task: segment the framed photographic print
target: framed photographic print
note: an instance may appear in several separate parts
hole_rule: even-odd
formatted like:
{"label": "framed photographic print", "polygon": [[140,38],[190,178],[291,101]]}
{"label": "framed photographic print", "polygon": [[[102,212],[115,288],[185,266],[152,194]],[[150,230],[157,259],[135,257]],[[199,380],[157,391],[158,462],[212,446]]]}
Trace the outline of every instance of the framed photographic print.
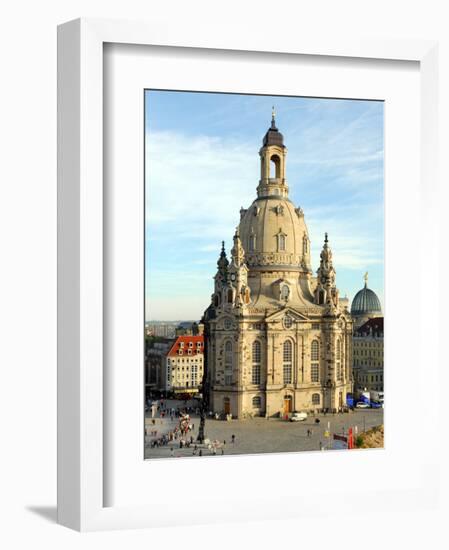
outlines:
{"label": "framed photographic print", "polygon": [[[58,515],[60,523],[81,530],[153,526],[328,514],[328,502],[343,503],[349,513],[364,496],[367,510],[383,507],[415,509],[436,499],[437,482],[428,469],[438,461],[432,445],[415,448],[414,433],[427,428],[438,404],[430,405],[412,425],[403,418],[403,399],[424,399],[422,353],[426,349],[426,376],[438,376],[438,365],[430,327],[421,323],[413,347],[401,344],[410,340],[409,317],[429,315],[430,301],[423,298],[426,263],[436,256],[433,186],[436,180],[434,156],[438,136],[434,86],[438,67],[434,43],[385,41],[322,42],[278,36],[268,50],[262,36],[204,35],[201,40],[157,29],[156,25],[81,19],[59,27],[59,196]],[[188,485],[190,505],[182,514],[166,514],[173,493]],[[419,214],[426,224],[410,222]]]}
{"label": "framed photographic print", "polygon": [[[383,296],[383,171],[384,102],[355,100],[155,90],[145,90],[145,156],[146,182],[145,221],[145,387],[146,433],[145,458],[206,456],[343,449],[383,445],[383,313],[379,295]],[[371,269],[373,291],[361,266]],[[232,236],[225,247],[226,228]],[[346,291],[337,286],[336,272]],[[211,181],[216,183],[217,192],[211,192]]]}

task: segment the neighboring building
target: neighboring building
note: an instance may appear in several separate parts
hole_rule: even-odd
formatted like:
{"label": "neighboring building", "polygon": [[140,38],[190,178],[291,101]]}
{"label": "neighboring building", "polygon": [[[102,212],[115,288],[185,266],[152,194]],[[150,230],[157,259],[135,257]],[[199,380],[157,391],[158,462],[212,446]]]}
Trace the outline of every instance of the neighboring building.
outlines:
{"label": "neighboring building", "polygon": [[182,393],[197,393],[202,382],[204,370],[204,339],[202,335],[197,336],[178,336],[170,348],[166,356],[164,376],[164,388],[167,392]]}
{"label": "neighboring building", "polygon": [[346,394],[352,392],[352,319],[336,288],[332,254],[326,233],[316,278],[312,274],[309,236],[302,209],[296,208],[290,200],[285,168],[286,152],[282,134],[277,130],[273,113],[271,126],[265,136],[260,150],[261,172],[256,198],[250,207],[240,211],[240,223],[235,233],[230,263],[227,258],[223,244],[215,277],[215,286],[210,305],[204,313],[206,357],[206,389],[210,409],[218,413],[229,413],[238,418],[253,415],[273,416],[299,410],[338,410],[346,405]]}
{"label": "neighboring building", "polygon": [[384,391],[384,343],[383,341],[384,329],[383,317],[377,317],[369,320],[356,330],[355,329],[353,340],[353,357],[354,389],[357,394],[363,391]]}
{"label": "neighboring building", "polygon": [[148,397],[152,392],[164,390],[165,386],[166,357],[173,344],[173,339],[167,339],[161,342],[154,342],[150,348],[147,343],[145,354],[145,378],[146,396]]}
{"label": "neighboring building", "polygon": [[186,322],[182,322],[177,326],[176,331],[176,336],[189,335],[199,335],[203,334],[204,326],[200,323],[188,321]]}
{"label": "neighboring building", "polygon": [[146,326],[146,334],[149,336],[153,336],[167,338],[174,338],[177,325],[174,323],[149,322]]}
{"label": "neighboring building", "polygon": [[176,327],[176,331],[175,332],[176,336],[189,335],[193,335],[192,328],[193,324],[190,320],[186,322],[182,322]]}
{"label": "neighboring building", "polygon": [[354,323],[354,328],[358,328],[371,318],[377,318],[383,316],[381,305],[379,299],[374,291],[368,288],[368,273],[365,273],[364,279],[365,281],[364,287],[356,294],[352,302],[351,309],[351,313]]}

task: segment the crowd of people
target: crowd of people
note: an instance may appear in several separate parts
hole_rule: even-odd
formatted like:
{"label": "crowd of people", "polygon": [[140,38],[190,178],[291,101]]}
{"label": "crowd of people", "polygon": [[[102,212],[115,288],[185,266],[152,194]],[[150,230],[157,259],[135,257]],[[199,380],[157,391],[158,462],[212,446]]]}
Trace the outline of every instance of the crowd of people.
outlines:
{"label": "crowd of people", "polygon": [[[175,449],[192,449],[192,456],[202,456],[206,453],[210,455],[225,454],[226,440],[220,441],[216,439],[212,441],[208,439],[200,443],[196,440],[193,434],[195,427],[190,415],[193,414],[199,414],[199,408],[186,406],[182,407],[174,407],[162,400],[158,402],[152,402],[148,401],[148,407],[151,411],[151,416],[150,425],[146,425],[145,432],[146,440],[146,444],[152,448],[165,447],[170,446],[170,456],[175,456]],[[231,438],[231,443],[235,445],[235,434]]]}

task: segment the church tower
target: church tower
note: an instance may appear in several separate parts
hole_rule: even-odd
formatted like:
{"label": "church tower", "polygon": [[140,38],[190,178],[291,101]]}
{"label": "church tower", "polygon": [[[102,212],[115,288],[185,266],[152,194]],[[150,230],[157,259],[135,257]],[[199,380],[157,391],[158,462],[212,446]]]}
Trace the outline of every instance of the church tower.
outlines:
{"label": "church tower", "polygon": [[257,196],[249,208],[241,208],[239,225],[235,232],[229,262],[223,242],[218,262],[211,302],[204,315],[206,345],[206,373],[204,389],[210,409],[220,414],[230,414],[234,417],[286,415],[293,411],[338,410],[345,406],[347,393],[352,392],[352,320],[345,303],[339,299],[332,253],[326,232],[316,278],[311,267],[310,241],[303,210],[291,203],[286,175],[286,148],[283,136],[278,129],[273,108],[271,123],[263,139],[260,155],[260,177],[257,189]]}

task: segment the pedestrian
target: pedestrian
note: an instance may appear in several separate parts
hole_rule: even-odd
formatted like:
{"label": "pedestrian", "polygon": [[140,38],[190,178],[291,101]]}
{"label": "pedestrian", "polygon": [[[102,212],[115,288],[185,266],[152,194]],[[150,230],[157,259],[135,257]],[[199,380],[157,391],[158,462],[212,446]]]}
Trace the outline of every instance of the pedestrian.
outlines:
{"label": "pedestrian", "polygon": [[307,437],[310,437],[310,430],[311,429],[307,428]]}
{"label": "pedestrian", "polygon": [[231,437],[231,441],[234,445],[235,441],[235,436],[233,433]]}
{"label": "pedestrian", "polygon": [[224,446],[226,446],[226,440],[224,440],[223,443]]}
{"label": "pedestrian", "polygon": [[202,449],[200,449],[199,452],[199,456],[202,456]]}
{"label": "pedestrian", "polygon": [[224,448],[222,448],[221,451],[221,455],[224,455]]}
{"label": "pedestrian", "polygon": [[174,455],[174,451],[173,447],[171,447],[170,451],[171,453],[172,458]]}
{"label": "pedestrian", "polygon": [[192,432],[194,429],[194,424],[192,424]]}

